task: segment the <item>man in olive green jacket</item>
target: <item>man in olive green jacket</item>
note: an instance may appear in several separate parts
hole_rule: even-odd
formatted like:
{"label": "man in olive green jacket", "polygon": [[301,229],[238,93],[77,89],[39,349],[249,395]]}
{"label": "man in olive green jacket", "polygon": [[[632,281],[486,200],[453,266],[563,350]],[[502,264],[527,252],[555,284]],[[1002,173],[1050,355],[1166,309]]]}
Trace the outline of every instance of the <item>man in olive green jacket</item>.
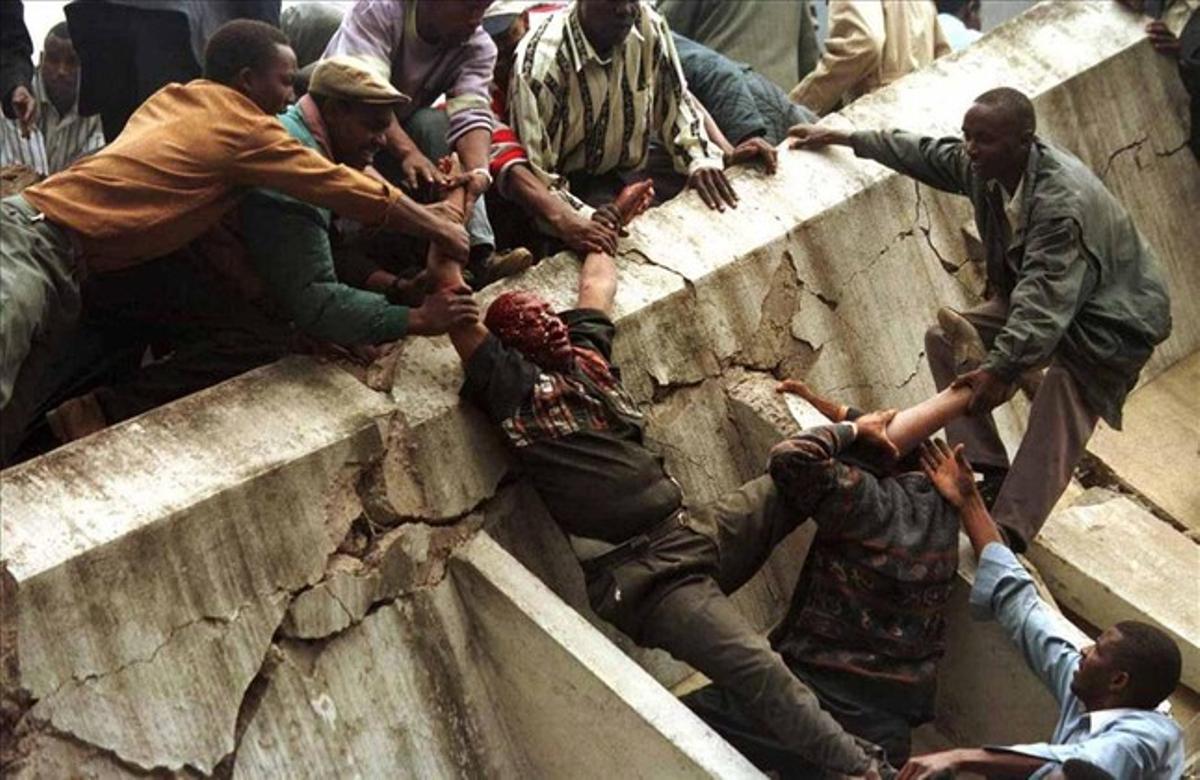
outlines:
{"label": "man in olive green jacket", "polygon": [[[1167,288],[1153,252],[1119,202],[1079,159],[1035,136],[1036,120],[1032,103],[1018,91],[1002,87],[980,95],[963,118],[964,139],[923,137],[898,130],[852,132],[802,124],[792,129],[793,148],[816,148],[837,143],[933,187],[970,197],[987,257],[988,299],[983,305],[961,314],[988,348],[980,365],[962,365],[956,360],[955,339],[936,326],[926,333],[926,349],[937,386],[964,385],[972,388],[971,415],[946,426],[950,441],[966,443],[968,456],[988,482],[1000,485],[992,513],[1013,546],[1021,550],[1038,532],[1069,479],[1099,418],[1119,430],[1124,400],[1154,349],[1172,330]],[[1011,468],[989,411],[1012,396],[1014,382],[1024,373],[1046,367],[1046,373],[1033,399],[1028,428]]]}

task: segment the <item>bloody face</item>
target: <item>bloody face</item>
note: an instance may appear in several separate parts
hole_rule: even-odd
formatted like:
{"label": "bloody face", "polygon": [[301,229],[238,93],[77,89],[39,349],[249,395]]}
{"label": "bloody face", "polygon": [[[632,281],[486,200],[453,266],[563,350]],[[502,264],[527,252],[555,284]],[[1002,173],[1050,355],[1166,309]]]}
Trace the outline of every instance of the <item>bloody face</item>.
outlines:
{"label": "bloody face", "polygon": [[40,61],[40,73],[49,98],[56,106],[65,108],[74,105],[76,99],[80,64],[78,57],[70,40],[51,35],[46,38]]}
{"label": "bloody face", "polygon": [[1094,644],[1082,649],[1082,660],[1072,679],[1071,690],[1084,704],[1090,710],[1096,708],[1114,691],[1114,686],[1121,687],[1121,677],[1127,677],[1127,673],[1116,667],[1114,648],[1123,640],[1120,631],[1114,627],[1110,627],[1099,636]]}
{"label": "bloody face", "polygon": [[598,54],[606,55],[616,46],[624,42],[638,17],[638,0],[579,0],[578,10],[580,23],[586,36]]}
{"label": "bloody face", "polygon": [[370,165],[376,154],[385,144],[387,131],[394,117],[393,106],[385,104],[352,103],[339,100],[330,100],[322,106],[322,117],[327,127],[332,153],[335,161],[360,170]]}
{"label": "bloody face", "polygon": [[1033,134],[1023,130],[998,106],[976,103],[969,109],[964,117],[962,130],[968,156],[976,174],[986,179],[1002,181],[1019,180],[1024,171]]}
{"label": "bloody face", "polygon": [[536,295],[520,291],[501,294],[490,306],[485,317],[485,325],[506,346],[516,349],[542,368],[554,371],[569,370],[574,363],[574,356],[566,324],[553,311],[548,302]]}
{"label": "bloody face", "polygon": [[239,75],[237,87],[265,112],[272,115],[281,113],[294,98],[293,83],[297,67],[296,55],[289,46],[278,44],[274,55],[269,62],[260,68],[254,69],[247,68]]}

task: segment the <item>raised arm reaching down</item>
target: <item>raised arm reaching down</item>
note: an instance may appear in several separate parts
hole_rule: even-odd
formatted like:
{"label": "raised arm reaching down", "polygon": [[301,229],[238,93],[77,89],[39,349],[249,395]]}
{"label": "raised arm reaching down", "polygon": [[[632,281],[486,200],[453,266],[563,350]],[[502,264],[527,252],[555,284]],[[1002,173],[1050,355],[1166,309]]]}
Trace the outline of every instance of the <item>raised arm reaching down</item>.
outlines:
{"label": "raised arm reaching down", "polygon": [[[593,252],[586,255],[582,266],[576,308],[598,309],[608,315],[611,311],[616,290],[616,268],[612,256],[606,253]],[[611,205],[604,206],[596,216],[618,230],[649,207],[654,195],[652,182],[647,180],[626,186]],[[449,335],[463,363],[467,363],[478,348],[487,339],[488,329],[477,319],[473,322],[451,329]],[[454,284],[453,270],[444,259],[435,255],[436,247],[431,247],[429,270],[436,278],[446,280],[441,284]]]}

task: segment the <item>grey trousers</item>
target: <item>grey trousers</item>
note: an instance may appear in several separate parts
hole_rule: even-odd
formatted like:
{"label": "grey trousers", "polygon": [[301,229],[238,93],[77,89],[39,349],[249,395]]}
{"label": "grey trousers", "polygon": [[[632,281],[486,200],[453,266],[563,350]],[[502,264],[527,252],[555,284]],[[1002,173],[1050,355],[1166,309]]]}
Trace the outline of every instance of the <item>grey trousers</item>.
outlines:
{"label": "grey trousers", "polygon": [[68,233],[39,217],[38,210],[17,194],[0,202],[0,462],[5,461],[19,443],[24,430],[42,403],[42,381],[58,349],[70,335],[80,316],[80,285],[82,269]]}
{"label": "grey trousers", "polygon": [[643,646],[660,648],[697,669],[732,695],[743,711],[765,731],[774,734],[787,748],[817,765],[849,774],[860,774],[870,761],[866,752],[821,706],[813,692],[798,679],[771,647],[766,637],[752,626],[728,597],[762,567],[773,548],[806,517],[788,509],[768,475],[747,483],[711,505],[681,515],[666,532],[637,539],[594,561],[584,563],[589,600],[596,612]]}
{"label": "grey trousers", "polygon": [[[1026,432],[992,510],[994,521],[1016,533],[1025,544],[1035,537],[1067,485],[1099,418],[1082,399],[1076,380],[1056,359],[1052,360],[1033,400]],[[1009,461],[991,414],[961,417],[946,426],[947,436],[952,444],[964,443],[968,457],[974,465],[1009,468]],[[935,325],[926,331],[925,345],[932,375],[939,391],[948,386],[957,375],[974,366],[955,366],[952,347],[941,328]],[[1007,301],[996,298],[961,314],[974,325],[984,343],[990,347],[1007,320]]]}

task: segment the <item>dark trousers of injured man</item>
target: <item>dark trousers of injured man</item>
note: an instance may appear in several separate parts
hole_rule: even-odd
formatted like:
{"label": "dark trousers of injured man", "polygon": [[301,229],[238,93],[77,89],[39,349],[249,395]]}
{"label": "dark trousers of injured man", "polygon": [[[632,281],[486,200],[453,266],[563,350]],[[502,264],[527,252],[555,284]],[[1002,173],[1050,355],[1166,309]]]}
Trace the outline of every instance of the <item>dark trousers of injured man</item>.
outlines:
{"label": "dark trousers of injured man", "polygon": [[859,742],[845,732],[830,715],[823,711],[815,695],[793,674],[762,633],[756,630],[728,597],[760,569],[775,546],[805,519],[787,507],[768,474],[696,510],[681,510],[648,531],[605,554],[583,562],[589,600],[595,612],[643,646],[662,649],[690,665],[732,694],[744,712],[795,752],[821,766],[853,775],[865,770],[868,758]]}
{"label": "dark trousers of injured man", "polygon": [[[1018,535],[1025,545],[1035,537],[1066,487],[1099,418],[1083,400],[1076,379],[1056,360],[1052,360],[1033,399],[1025,434],[991,511],[996,522]],[[961,417],[946,426],[947,437],[951,444],[965,443],[967,457],[975,466],[1009,468],[1009,460],[991,414]],[[932,375],[939,391],[948,387],[956,376],[976,366],[956,366],[953,347],[940,327],[935,325],[926,332],[925,344]],[[1008,309],[1007,300],[994,298],[975,308],[961,313],[976,329],[984,344],[989,347],[1005,325]]]}
{"label": "dark trousers of injured man", "polygon": [[[763,771],[776,773],[781,780],[816,780],[827,776],[825,771],[799,756],[772,734],[763,729],[743,711],[735,697],[718,685],[707,685],[683,697],[682,702],[758,768]],[[849,732],[882,748],[891,766],[902,766],[911,755],[911,725],[905,716],[876,706],[879,698],[868,680],[822,676],[811,670],[797,670],[797,675],[817,696],[823,708]]]}

